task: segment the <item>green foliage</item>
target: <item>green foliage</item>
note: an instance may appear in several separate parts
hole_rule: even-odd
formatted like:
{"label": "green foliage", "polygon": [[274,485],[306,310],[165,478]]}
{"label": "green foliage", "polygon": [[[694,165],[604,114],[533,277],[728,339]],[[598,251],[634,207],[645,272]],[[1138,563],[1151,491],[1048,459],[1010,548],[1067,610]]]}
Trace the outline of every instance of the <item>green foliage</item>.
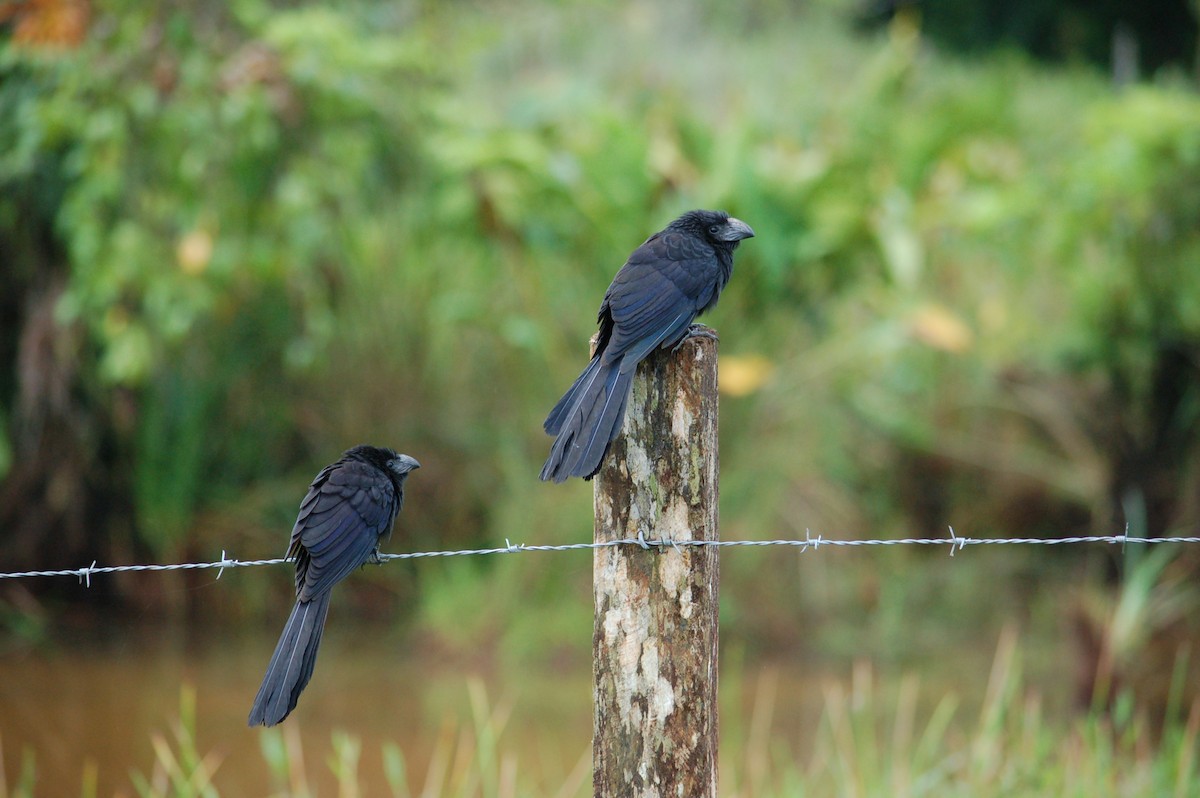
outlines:
{"label": "green foliage", "polygon": [[[1159,352],[1167,346],[1193,347],[1200,342],[1200,291],[1193,289],[1195,268],[1200,261],[1200,141],[1200,99],[1192,91],[1140,88],[1098,105],[1084,118],[1083,145],[1066,168],[1066,207],[1056,253],[1068,263],[1076,305],[1073,321],[1079,326],[1074,343],[1081,366],[1105,370],[1128,403],[1145,408],[1152,402],[1153,380]],[[1176,432],[1186,434],[1185,423]]]}
{"label": "green foliage", "polygon": [[942,0],[917,4],[897,3],[860,4],[855,8],[862,25],[876,24],[891,14],[919,14],[923,27],[937,44],[964,52],[981,52],[1003,48],[1018,48],[1039,58],[1057,62],[1085,62],[1120,72],[1166,68],[1187,69],[1193,65],[1197,46],[1197,14],[1195,4],[1186,0],[1144,0],[1133,6],[1119,2],[1082,3],[1027,0],[993,4],[958,0]]}
{"label": "green foliage", "polygon": [[[1156,535],[1197,522],[1191,486],[1200,457],[1200,280],[1200,103],[1193,88],[1163,82],[1117,91],[1092,73],[1046,69],[1010,55],[967,64],[930,51],[908,17],[877,38],[850,39],[825,4],[783,14],[773,3],[681,10],[682,4],[508,4],[495,9],[272,6],[240,0],[227,9],[98,2],[93,33],[78,51],[46,54],[0,44],[0,205],[6,279],[62,266],[69,280],[59,319],[80,329],[81,380],[120,419],[139,540],[159,555],[229,543],[197,519],[215,508],[270,532],[245,542],[239,556],[278,551],[303,481],[347,446],[364,440],[397,446],[422,459],[394,548],[586,540],[590,532],[589,489],[538,485],[542,415],[581,366],[602,289],[633,244],[687,207],[727,207],[757,229],[711,322],[722,332],[723,368],[754,362],[760,375],[722,397],[722,519],[725,538],[938,532],[947,522],[970,534],[1044,534],[1119,527],[1114,505],[1143,510],[1137,530]],[[1195,775],[1195,724],[1168,728],[1156,753],[1129,692],[1113,697],[1113,721],[1090,716],[1064,732],[1023,694],[1013,660],[1004,658],[977,731],[958,730],[952,699],[919,714],[916,683],[902,684],[894,708],[865,672],[848,688],[831,690],[812,762],[764,743],[724,770],[729,794],[1184,794]],[[984,567],[1016,605],[1030,577],[1059,578],[1060,565],[992,551],[942,577],[909,552],[826,573],[747,551],[723,561],[725,642],[764,648],[810,645],[900,659],[938,649],[948,631],[912,630],[913,618],[936,615],[954,629],[975,628],[996,610],[977,580]],[[574,655],[586,648],[588,559],[422,562],[418,623],[450,648],[527,664],[555,645]],[[473,692],[471,722],[442,733],[427,779],[457,794],[501,794],[514,784],[502,737],[504,715]],[[215,764],[196,750],[186,701],[180,731],[155,742],[156,771],[135,781],[142,795],[205,793]],[[263,754],[280,792],[307,793],[298,741],[285,731],[262,734]],[[1146,613],[1149,571],[1141,569],[1111,621],[1128,633]],[[349,792],[362,747],[351,735],[336,739],[330,761]],[[392,792],[406,795],[412,765],[394,745],[383,753]],[[861,624],[825,627],[798,641],[797,622],[846,609]],[[32,791],[32,761],[9,792]],[[1193,596],[1170,592],[1170,620]],[[12,457],[7,435],[0,435],[0,475]],[[587,767],[560,790],[578,794]]]}
{"label": "green foliage", "polygon": [[[817,335],[763,324],[764,338],[787,337],[788,346],[760,345],[785,354],[755,413],[758,424],[729,437],[760,453],[771,428],[796,430],[808,419],[809,432],[777,438],[780,464],[797,449],[824,459],[817,477],[842,482],[842,504],[858,503],[862,513],[851,526],[928,528],[970,521],[1004,529],[1011,522],[986,511],[975,519],[981,478],[997,504],[1012,503],[1006,492],[1047,495],[1061,508],[1048,515],[1090,515],[1095,528],[1112,528],[1111,498],[1152,479],[1150,534],[1187,522],[1169,497],[1197,459],[1193,420],[1200,405],[1195,317],[1200,291],[1184,274],[1198,262],[1194,163],[1197,99],[1193,92],[1162,85],[1113,95],[1085,76],[1040,77],[1028,64],[1011,59],[981,67],[923,61],[913,46],[913,32],[901,25],[843,104],[827,114],[827,136],[812,139],[801,163],[821,164],[813,189],[795,200],[830,239],[800,271],[827,268],[850,282],[821,281]],[[1076,117],[1049,111],[1065,103],[1082,109]],[[755,335],[739,329],[739,342]]]}
{"label": "green foliage", "polygon": [[[1162,82],[1119,93],[1092,73],[1046,70],[1013,55],[970,64],[931,53],[907,16],[874,39],[848,38],[833,6],[786,13],[764,4],[738,12],[606,4],[580,9],[526,3],[464,15],[419,5],[393,16],[373,6],[275,8],[244,0],[221,12],[112,3],[99,5],[94,33],[79,51],[45,56],[4,46],[0,130],[17,145],[0,154],[0,220],[7,235],[28,215],[47,219],[70,270],[60,318],[83,329],[83,379],[128,421],[117,440],[127,448],[139,540],[159,552],[221,547],[195,519],[246,496],[250,482],[303,480],[348,445],[367,440],[398,446],[423,459],[397,543],[416,546],[583,539],[589,530],[585,490],[537,485],[541,416],[581,366],[602,289],[632,245],[685,207],[722,206],[750,221],[760,234],[739,253],[737,275],[713,317],[728,363],[759,362],[762,378],[722,401],[722,517],[728,537],[773,536],[782,532],[929,533],[951,523],[978,533],[1112,531],[1121,502],[1143,503],[1150,535],[1194,521],[1195,509],[1174,497],[1197,462],[1199,284],[1188,276],[1198,257],[1198,103],[1194,91]],[[575,589],[576,573],[489,564],[473,572],[422,567],[428,624],[440,627],[474,595],[493,612]],[[728,584],[788,585],[787,568],[742,557],[725,570]]]}
{"label": "green foliage", "polygon": [[[1196,755],[1200,710],[1193,706],[1185,720],[1156,727],[1132,708],[1110,715],[1091,713],[1066,722],[1051,721],[1041,698],[1027,688],[1015,633],[1010,629],[1002,635],[988,677],[987,695],[978,707],[964,707],[955,695],[910,674],[891,687],[863,663],[847,679],[831,680],[824,688],[815,726],[794,739],[779,726],[792,726],[792,719],[774,716],[779,674],[769,669],[738,677],[749,701],[727,700],[723,706],[720,794],[729,798],[912,795],[978,796],[1033,795],[1096,796],[1190,796],[1199,773]],[[574,796],[590,794],[587,743],[570,771],[531,767],[529,752],[517,748],[508,724],[513,708],[509,701],[492,702],[480,681],[467,683],[468,707],[442,725],[429,751],[406,753],[394,743],[383,744],[380,759],[390,796],[426,795],[489,798],[510,795]],[[219,754],[198,750],[194,692],[185,688],[171,738],[156,734],[151,740],[156,762],[150,775],[132,773],[132,784],[142,798],[217,796],[222,778]],[[297,726],[292,723],[260,733],[264,766],[271,773],[272,795],[316,795],[317,772],[308,765]],[[311,759],[333,774],[339,795],[363,795],[367,781],[360,773],[364,747],[356,735],[335,732],[325,756]],[[36,771],[32,757],[25,755],[19,777],[10,784],[0,771],[0,795],[35,795]],[[255,783],[254,774],[237,773],[239,784]],[[411,772],[409,761],[421,761],[420,772]],[[82,795],[95,792],[85,777]]]}
{"label": "green foliage", "polygon": [[7,475],[12,464],[12,449],[8,436],[3,430],[7,428],[6,418],[3,413],[0,413],[0,481]]}
{"label": "green foliage", "polygon": [[[381,750],[382,766],[390,795],[407,797],[414,794],[468,798],[492,798],[518,794],[579,795],[588,772],[584,767],[576,767],[562,785],[544,784],[534,787],[518,767],[518,758],[506,736],[507,723],[512,710],[510,702],[491,703],[482,682],[473,679],[468,682],[469,716],[443,725],[428,755],[428,765],[423,773],[409,773],[408,759],[403,750],[394,743],[385,743]],[[315,779],[305,766],[304,751],[294,725],[263,732],[261,738],[264,757],[269,763],[278,793],[297,796],[314,794],[311,784]],[[338,782],[340,795],[361,795],[358,768],[362,747],[358,737],[338,731],[333,735],[332,749],[326,763]],[[410,777],[417,777],[418,793],[414,793]],[[586,756],[579,764],[586,765]]]}
{"label": "green foliage", "polygon": [[[89,376],[101,384],[136,389],[144,399],[134,444],[135,496],[143,533],[157,550],[180,542],[205,494],[271,470],[263,450],[278,456],[291,439],[287,383],[307,375],[334,332],[333,308],[347,245],[346,230],[369,222],[382,197],[411,181],[420,167],[414,130],[424,115],[428,60],[422,39],[368,31],[364,22],[315,8],[265,15],[246,2],[236,8],[249,23],[204,20],[193,26],[184,12],[113,3],[95,35],[79,51],[57,57],[24,57],[6,50],[3,100],[15,113],[4,117],[18,146],[0,163],[0,180],[35,199],[38,212],[51,219],[70,261],[70,286],[59,308],[61,321],[85,326],[97,357]],[[214,418],[225,418],[231,434],[213,439],[211,428]]]}
{"label": "green foliage", "polygon": [[194,689],[185,687],[181,690],[179,719],[175,723],[170,739],[161,734],[155,734],[151,741],[155,755],[155,765],[149,777],[135,771],[131,776],[134,786],[141,798],[216,798],[219,794],[212,782],[213,776],[219,766],[220,755],[212,753],[202,754],[197,745],[196,736],[196,694]]}
{"label": "green foliage", "polygon": [[32,798],[35,794],[36,778],[37,772],[34,752],[29,748],[22,748],[19,774],[17,774],[14,782],[10,784],[6,773],[0,767],[0,795],[9,796],[13,798]]}
{"label": "green foliage", "polygon": [[[1074,796],[1189,795],[1196,774],[1195,749],[1198,716],[1194,709],[1188,722],[1163,730],[1162,747],[1153,753],[1144,744],[1152,731],[1145,718],[1133,714],[1118,722],[1099,714],[1079,718],[1062,728],[1046,719],[1042,699],[1024,689],[1020,655],[1011,628],[1002,636],[990,674],[988,690],[976,721],[964,723],[954,694],[941,693],[931,702],[922,699],[923,686],[917,676],[908,676],[887,690],[867,665],[858,666],[848,684],[833,683],[827,689],[811,758],[801,763],[779,743],[748,737],[738,756],[722,761],[722,792],[732,796],[918,795],[975,796],[998,795],[1069,795]],[[769,672],[758,679],[753,714],[748,720],[747,730],[770,729],[775,680]]]}
{"label": "green foliage", "polygon": [[[356,28],[349,19],[314,9],[265,16],[260,29],[220,31],[193,28],[170,11],[164,19],[146,10],[116,9],[122,24],[70,57],[44,66],[53,91],[29,119],[45,140],[41,147],[64,150],[61,167],[72,185],[57,220],[73,262],[71,290],[61,309],[64,319],[86,318],[101,345],[100,375],[117,384],[138,384],[166,365],[205,319],[226,323],[239,313],[264,311],[257,322],[291,325],[288,353],[301,366],[307,350],[329,336],[330,268],[342,258],[341,225],[367,211],[386,186],[402,183],[416,161],[408,128],[415,123],[424,71],[420,54],[405,42]],[[275,293],[287,298],[293,317],[268,299]],[[405,85],[412,96],[403,101],[393,95],[396,84]]]}

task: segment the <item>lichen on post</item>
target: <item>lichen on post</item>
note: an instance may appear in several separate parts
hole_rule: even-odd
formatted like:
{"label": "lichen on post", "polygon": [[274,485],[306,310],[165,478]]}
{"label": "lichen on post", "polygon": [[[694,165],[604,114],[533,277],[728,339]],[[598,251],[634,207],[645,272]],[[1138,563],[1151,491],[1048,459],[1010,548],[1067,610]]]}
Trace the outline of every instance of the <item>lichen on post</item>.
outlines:
{"label": "lichen on post", "polygon": [[[719,560],[716,547],[621,547],[596,548],[594,556],[594,709],[593,780],[595,796],[700,798],[717,795],[717,673]],[[715,338],[690,337],[675,351],[658,351],[639,365],[622,429],[594,482],[595,541],[638,538],[678,541],[718,539],[717,348]]]}

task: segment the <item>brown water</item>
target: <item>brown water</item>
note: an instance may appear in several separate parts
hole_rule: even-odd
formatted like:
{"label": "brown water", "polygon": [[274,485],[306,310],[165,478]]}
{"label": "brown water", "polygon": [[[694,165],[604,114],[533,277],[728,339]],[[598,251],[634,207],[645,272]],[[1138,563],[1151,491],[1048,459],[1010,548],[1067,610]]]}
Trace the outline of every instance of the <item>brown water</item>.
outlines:
{"label": "brown water", "polygon": [[[33,752],[37,769],[36,796],[80,796],[85,770],[94,769],[99,795],[132,795],[131,770],[150,775],[155,760],[152,737],[157,732],[172,740],[184,685],[195,689],[197,749],[220,762],[213,782],[225,796],[267,796],[273,783],[260,746],[263,730],[246,728],[246,715],[275,641],[273,634],[179,633],[161,629],[117,628],[58,637],[50,647],[0,654],[0,741],[8,787],[16,786],[24,752]],[[489,708],[513,707],[504,731],[503,746],[518,751],[520,772],[535,771],[538,781],[563,781],[590,748],[590,671],[587,666],[512,675],[421,660],[380,629],[339,629],[335,624],[326,634],[314,677],[286,725],[299,731],[310,781],[318,794],[336,794],[336,783],[327,765],[334,730],[346,731],[363,742],[358,779],[366,795],[388,794],[381,763],[381,744],[391,740],[403,750],[414,788],[421,788],[433,750],[447,729],[473,729],[468,683],[477,679],[489,697]]]}
{"label": "brown water", "polygon": [[[107,628],[57,633],[49,645],[0,649],[0,743],[7,786],[15,787],[25,752],[31,752],[37,766],[36,796],[79,796],[87,772],[94,773],[97,796],[135,795],[130,772],[151,773],[155,764],[154,734],[172,740],[184,687],[195,690],[197,749],[218,764],[213,783],[224,797],[281,794],[262,752],[264,730],[246,728],[245,719],[276,639],[274,628],[235,632],[117,624]],[[421,791],[436,751],[445,754],[447,741],[475,731],[470,684],[487,695],[487,709],[505,718],[499,750],[515,760],[521,783],[562,787],[575,770],[585,787],[590,783],[591,673],[585,651],[573,662],[531,662],[512,667],[458,663],[413,649],[411,640],[381,627],[350,627],[341,619],[327,630],[314,677],[283,729],[299,734],[309,785],[318,796],[340,794],[329,764],[332,734],[342,730],[362,742],[357,781],[364,795],[389,795],[380,747],[394,742],[404,753],[411,790]],[[803,756],[821,716],[825,688],[832,682],[848,682],[851,662],[800,660],[766,662],[723,649],[720,684],[722,757],[741,758],[747,737],[768,733],[772,749],[782,745]],[[994,645],[986,642],[946,652],[923,674],[922,702],[950,691],[970,699],[982,694]],[[902,672],[874,667],[884,695],[899,683]]]}

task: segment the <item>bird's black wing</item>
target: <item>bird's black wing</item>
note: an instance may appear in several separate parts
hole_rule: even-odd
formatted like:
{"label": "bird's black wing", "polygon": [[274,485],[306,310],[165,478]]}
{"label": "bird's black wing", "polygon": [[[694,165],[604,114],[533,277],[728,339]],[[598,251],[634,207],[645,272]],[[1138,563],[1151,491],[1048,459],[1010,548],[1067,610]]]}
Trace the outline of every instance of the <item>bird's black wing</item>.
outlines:
{"label": "bird's black wing", "polygon": [[623,358],[630,369],[657,346],[672,345],[682,337],[700,309],[707,305],[715,288],[718,267],[714,250],[709,244],[687,233],[668,231],[653,237],[635,251],[615,277],[606,294],[603,307],[614,321],[603,359],[609,363]]}
{"label": "bird's black wing", "polygon": [[398,499],[394,485],[388,476],[372,465],[356,461],[341,461],[321,471],[302,503],[293,531],[288,555],[297,558],[297,596],[301,602],[327,591],[356,568],[368,561],[378,545],[380,537],[390,529],[398,510]]}

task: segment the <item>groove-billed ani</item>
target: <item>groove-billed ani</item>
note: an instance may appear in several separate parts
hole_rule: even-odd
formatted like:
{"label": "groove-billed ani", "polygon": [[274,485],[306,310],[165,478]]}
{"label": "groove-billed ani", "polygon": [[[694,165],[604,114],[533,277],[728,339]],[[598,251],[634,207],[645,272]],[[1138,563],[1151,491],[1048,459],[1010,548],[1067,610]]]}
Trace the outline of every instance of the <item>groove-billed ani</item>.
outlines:
{"label": "groove-billed ani", "polygon": [[416,459],[389,449],[360,445],[347,450],[338,461],[324,468],[314,479],[300,507],[286,557],[296,559],[295,576],[297,600],[273,654],[247,720],[250,726],[279,724],[294,708],[312,673],[326,617],[332,587],[360,565],[379,562],[379,542],[389,534],[403,502],[404,482],[411,471],[420,467]]}
{"label": "groove-billed ani", "polygon": [[695,317],[713,307],[732,273],[734,251],[741,240],[755,235],[749,225],[720,211],[697,210],[685,213],[636,249],[616,275],[604,297],[598,316],[599,331],[595,351],[589,364],[543,422],[547,433],[557,436],[539,478],[561,482],[573,475],[589,480],[599,470],[602,459],[620,431],[636,365],[657,347],[675,347],[688,335]]}

